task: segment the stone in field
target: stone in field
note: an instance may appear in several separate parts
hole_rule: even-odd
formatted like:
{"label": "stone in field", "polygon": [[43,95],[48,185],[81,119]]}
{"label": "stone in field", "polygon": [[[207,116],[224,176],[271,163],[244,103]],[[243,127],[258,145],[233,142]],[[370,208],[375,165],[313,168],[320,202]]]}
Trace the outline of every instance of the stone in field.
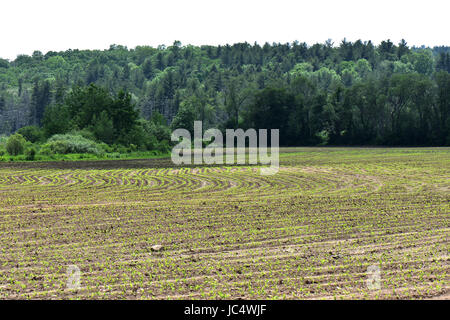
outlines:
{"label": "stone in field", "polygon": [[163,248],[163,246],[161,245],[153,245],[151,248],[152,251],[161,251]]}

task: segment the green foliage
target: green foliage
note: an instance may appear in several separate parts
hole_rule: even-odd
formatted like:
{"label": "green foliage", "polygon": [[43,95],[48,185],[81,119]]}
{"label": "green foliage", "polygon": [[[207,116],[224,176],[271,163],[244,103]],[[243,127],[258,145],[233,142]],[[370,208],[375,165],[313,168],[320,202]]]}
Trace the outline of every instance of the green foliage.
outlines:
{"label": "green foliage", "polygon": [[434,62],[432,52],[429,50],[421,50],[413,53],[411,59],[415,70],[419,73],[427,75],[431,75],[433,71],[433,64]]}
{"label": "green foliage", "polygon": [[394,64],[394,73],[410,73],[414,72],[414,66],[409,62],[405,63],[401,61],[395,61]]}
{"label": "green foliage", "polygon": [[135,109],[135,105],[133,104],[131,94],[123,90],[120,90],[117,96],[113,101],[112,109],[110,113],[113,123],[116,137],[119,135],[126,134],[131,130],[137,125],[137,121],[139,117],[138,113]]}
{"label": "green foliage", "polygon": [[[449,143],[446,82],[437,72],[450,72],[450,51],[448,47],[422,48],[409,48],[404,40],[397,44],[387,40],[376,46],[371,42],[358,40],[354,42],[344,40],[336,47],[329,41],[309,46],[305,43],[252,45],[244,43],[222,46],[183,46],[177,41],[171,46],[154,48],[142,46],[131,49],[115,44],[106,50],[68,50],[64,52],[34,52],[32,56],[21,55],[11,62],[0,60],[0,134],[11,134],[23,127],[33,125],[43,127],[44,138],[78,131],[91,140],[100,141],[112,146],[122,144],[125,150],[131,150],[131,143],[138,150],[148,149],[155,150],[170,140],[170,129],[185,128],[192,131],[193,120],[202,120],[205,128],[214,127],[222,129],[248,126],[250,122],[262,124],[257,115],[259,105],[263,108],[260,113],[270,116],[265,123],[271,127],[278,126],[284,132],[280,137],[283,144],[307,145],[324,143],[345,145],[372,144],[444,145]],[[260,92],[281,89],[291,97],[283,107],[268,97],[261,99]],[[28,129],[22,132],[26,139],[38,144],[43,140]],[[283,121],[277,120],[278,115],[269,109],[280,110]],[[398,75],[410,75],[404,79]]]}
{"label": "green foliage", "polygon": [[314,68],[312,64],[307,62],[303,62],[301,63],[297,63],[294,67],[290,72],[291,75],[295,76],[301,74],[305,74],[312,73]]}
{"label": "green foliage", "polygon": [[5,69],[9,68],[9,62],[7,60],[3,59],[0,58],[0,68],[4,68]]}
{"label": "green foliage", "polygon": [[359,59],[356,64],[355,69],[361,79],[365,79],[369,76],[372,71],[372,68],[368,60],[364,59]]}
{"label": "green foliage", "polygon": [[112,120],[106,111],[102,111],[97,119],[97,115],[94,115],[93,122],[95,125],[90,125],[90,130],[98,140],[100,140],[108,144],[114,143],[114,126]]}
{"label": "green foliage", "polygon": [[328,143],[329,139],[329,132],[327,130],[323,130],[317,133],[316,132],[316,137],[318,138],[320,142],[319,141],[318,145],[326,145]]}
{"label": "green foliage", "polygon": [[1,136],[0,134],[0,157],[5,155],[7,153],[6,148],[6,146],[8,139],[6,136]]}
{"label": "green foliage", "polygon": [[435,110],[437,117],[435,117],[433,124],[434,131],[433,134],[436,138],[441,144],[450,145],[450,74],[446,72],[442,71],[436,74],[437,92],[437,102]]}
{"label": "green foliage", "polygon": [[57,56],[53,56],[48,58],[46,61],[46,65],[47,65],[49,69],[59,69],[64,68],[64,67],[66,64],[67,63],[64,58],[58,55]]}
{"label": "green foliage", "polygon": [[198,101],[197,97],[191,97],[182,102],[178,111],[171,125],[172,131],[178,128],[182,128],[188,130],[192,135],[194,130],[194,121],[198,119],[197,117],[196,108]]}
{"label": "green foliage", "polygon": [[63,135],[55,135],[48,139],[47,143],[43,145],[40,152],[43,154],[58,154],[81,153],[100,154],[104,152],[103,148],[99,144],[94,141],[87,139],[80,135],[65,134]]}
{"label": "green foliage", "polygon": [[29,161],[34,161],[35,159],[36,153],[36,149],[33,147],[29,148],[25,151],[26,160]]}
{"label": "green foliage", "polygon": [[6,150],[10,155],[15,156],[22,154],[23,154],[26,141],[21,134],[14,134],[8,138],[6,145]]}
{"label": "green foliage", "polygon": [[20,128],[17,132],[17,133],[21,135],[28,141],[33,142],[31,143],[42,142],[44,139],[44,133],[42,129],[37,126],[28,126]]}
{"label": "green foliage", "polygon": [[92,84],[86,87],[75,87],[68,96],[65,102],[67,106],[68,113],[71,120],[71,127],[82,129],[90,127],[98,139],[110,144],[117,139],[122,139],[133,130],[133,127],[137,124],[138,114],[131,99],[131,95],[127,92],[122,90],[114,97],[104,88]]}
{"label": "green foliage", "polygon": [[111,108],[113,104],[113,100],[108,91],[104,88],[92,84],[85,87],[75,87],[69,94],[66,99],[65,103],[68,109],[70,120],[73,126],[81,129],[95,124],[94,121],[95,117],[99,117],[102,112],[105,111],[109,114],[111,113]]}
{"label": "green foliage", "polygon": [[47,108],[44,115],[43,124],[43,128],[46,137],[50,137],[56,134],[61,134],[69,131],[71,127],[70,118],[70,112],[68,106],[64,105],[56,104],[58,105],[53,105]]}

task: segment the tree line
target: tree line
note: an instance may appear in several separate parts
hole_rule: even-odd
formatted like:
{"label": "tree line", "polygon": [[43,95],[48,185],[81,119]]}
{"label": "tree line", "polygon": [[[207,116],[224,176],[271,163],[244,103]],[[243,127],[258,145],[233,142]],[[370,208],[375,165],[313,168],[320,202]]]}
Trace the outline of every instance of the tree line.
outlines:
{"label": "tree line", "polygon": [[170,46],[149,47],[141,46],[131,49],[115,44],[106,50],[73,50],[43,53],[36,51],[31,56],[19,55],[13,62],[0,58],[0,134],[8,135],[20,130],[31,139],[45,141],[55,135],[75,133],[108,145],[134,146],[139,149],[151,149],[168,144],[170,129],[181,127],[192,130],[193,120],[202,120],[205,128],[256,128],[279,129],[281,145],[450,145],[450,47],[409,47],[403,39],[398,45],[386,40],[375,46],[371,41],[344,41],[335,46],[330,40],[310,46],[305,43],[267,44],[262,45],[245,43],[221,46],[183,46],[178,40]]}

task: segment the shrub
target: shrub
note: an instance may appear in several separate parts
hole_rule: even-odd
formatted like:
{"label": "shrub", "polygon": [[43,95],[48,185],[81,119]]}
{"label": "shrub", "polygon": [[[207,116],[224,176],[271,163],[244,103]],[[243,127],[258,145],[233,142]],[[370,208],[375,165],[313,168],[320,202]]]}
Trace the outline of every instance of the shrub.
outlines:
{"label": "shrub", "polygon": [[34,161],[35,159],[36,152],[35,148],[32,147],[32,148],[27,149],[25,153],[26,157],[26,160],[29,161]]}
{"label": "shrub", "polygon": [[118,143],[128,147],[128,149],[133,151],[140,150],[142,151],[146,149],[146,144],[149,139],[149,137],[142,126],[140,125],[135,125],[130,129],[128,133],[122,132],[118,139],[117,140]]}
{"label": "shrub", "polygon": [[123,154],[128,152],[128,151],[126,147],[122,145],[115,144],[112,146],[113,152],[118,152],[116,153]]}
{"label": "shrub", "polygon": [[21,134],[26,140],[33,143],[43,141],[44,137],[44,133],[43,132],[39,127],[35,126],[28,126],[20,128],[17,132],[17,133]]}
{"label": "shrub", "polygon": [[162,140],[157,144],[156,149],[157,151],[164,154],[170,152],[171,149],[170,144],[168,140]]}
{"label": "shrub", "polygon": [[5,155],[6,153],[6,148],[7,138],[4,136],[0,136],[0,157]]}
{"label": "shrub", "polygon": [[144,149],[149,150],[157,150],[164,147],[159,146],[159,144],[166,144],[163,141],[171,139],[171,134],[170,130],[165,123],[165,118],[161,115],[156,112],[152,117],[151,121],[147,121],[142,119],[140,120],[139,125],[143,131],[143,145]]}
{"label": "shrub", "polygon": [[87,139],[80,135],[63,134],[65,135],[56,135],[52,136],[42,148],[40,153],[49,154],[58,154],[81,153],[100,154],[105,153],[101,146],[94,141]]}
{"label": "shrub", "polygon": [[96,139],[96,138],[93,132],[87,128],[83,128],[85,129],[77,130],[73,130],[67,133],[66,134],[74,136],[81,136],[89,140],[95,141]]}
{"label": "shrub", "polygon": [[26,142],[22,135],[18,134],[14,134],[9,137],[7,142],[6,145],[6,150],[10,155],[15,156],[20,155],[18,154],[23,154],[24,150],[24,146]]}

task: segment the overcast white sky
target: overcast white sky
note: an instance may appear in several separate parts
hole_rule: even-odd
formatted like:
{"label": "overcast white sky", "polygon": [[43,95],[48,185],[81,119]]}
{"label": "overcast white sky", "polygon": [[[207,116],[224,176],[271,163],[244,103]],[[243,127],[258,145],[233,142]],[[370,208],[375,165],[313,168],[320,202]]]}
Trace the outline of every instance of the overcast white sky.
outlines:
{"label": "overcast white sky", "polygon": [[326,41],[329,37],[337,44],[345,37],[349,40],[371,40],[376,43],[389,38],[396,43],[403,38],[411,45],[450,45],[448,15],[450,7],[447,0],[408,1],[398,0],[359,1],[355,0],[319,0],[311,1],[265,0],[254,1],[244,0],[167,0],[161,1],[127,0],[122,1],[114,0],[2,0],[0,4],[0,57],[14,59],[19,54],[30,54],[35,50],[45,52],[71,49],[106,49],[111,44],[121,44],[132,48],[138,45],[147,45],[172,44],[174,40],[180,40],[184,44],[221,44],[247,41],[252,43],[305,41],[309,44]]}

